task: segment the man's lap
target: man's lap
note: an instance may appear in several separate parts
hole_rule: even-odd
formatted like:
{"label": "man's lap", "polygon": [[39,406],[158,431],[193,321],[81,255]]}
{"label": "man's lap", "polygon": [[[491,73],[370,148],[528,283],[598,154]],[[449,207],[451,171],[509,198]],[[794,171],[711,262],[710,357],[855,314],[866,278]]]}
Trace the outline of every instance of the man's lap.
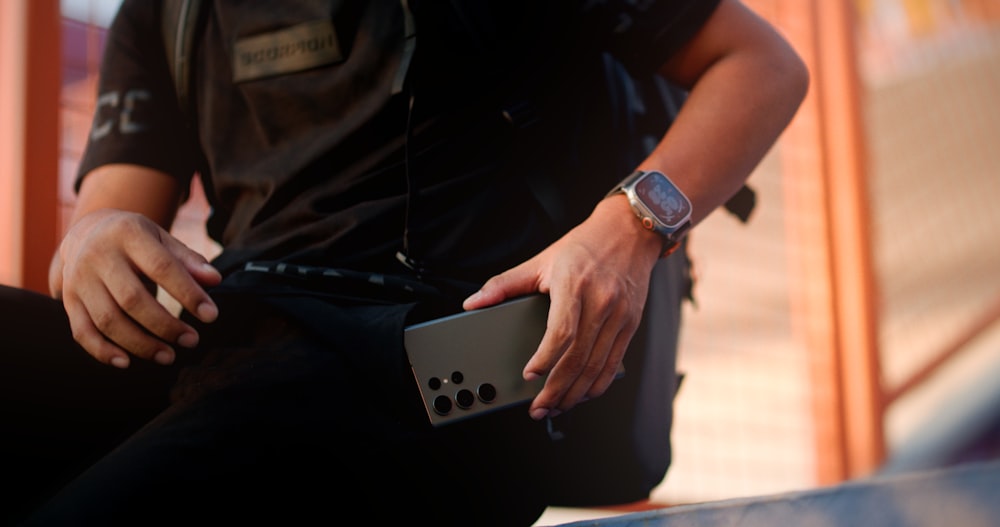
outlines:
{"label": "man's lap", "polygon": [[[345,507],[393,504],[388,511],[411,517],[419,506],[436,518],[445,518],[450,511],[467,520],[465,513],[489,511],[499,519],[504,512],[529,517],[545,507],[525,473],[534,466],[545,447],[544,427],[529,420],[523,407],[502,412],[484,421],[433,431],[427,423],[406,367],[401,341],[391,334],[401,327],[400,311],[379,318],[373,310],[338,313],[337,307],[330,307],[331,333],[323,337],[285,322],[281,314],[269,307],[242,303],[238,314],[205,334],[206,347],[178,355],[182,370],[172,393],[172,405],[74,482],[45,509],[54,518],[64,513],[77,521],[89,515],[104,522],[135,520],[137,513],[151,517],[173,515],[173,520],[189,520],[196,511],[201,519],[212,510],[231,520],[241,515],[251,518],[292,513],[340,515]],[[93,362],[78,373],[85,378],[105,376],[110,368],[98,364],[80,349],[56,354],[59,361]],[[231,346],[220,344],[220,337],[240,327],[243,331]],[[329,342],[339,323],[345,336],[343,350]],[[49,317],[65,323],[51,305],[41,302]],[[126,405],[132,387],[124,386],[118,402]],[[373,346],[362,346],[365,335],[378,335]],[[52,446],[74,436],[51,438]],[[83,354],[85,361],[63,356]]]}

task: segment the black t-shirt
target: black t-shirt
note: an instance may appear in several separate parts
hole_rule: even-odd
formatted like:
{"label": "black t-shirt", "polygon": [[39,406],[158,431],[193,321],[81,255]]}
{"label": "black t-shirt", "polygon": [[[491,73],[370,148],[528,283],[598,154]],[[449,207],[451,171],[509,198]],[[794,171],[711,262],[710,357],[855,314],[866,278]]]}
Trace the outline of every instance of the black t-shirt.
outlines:
{"label": "black t-shirt", "polygon": [[[637,164],[670,122],[664,104],[671,90],[654,70],[691,37],[713,11],[719,0],[615,1],[468,0],[448,2],[410,0],[412,26],[398,0],[211,1],[192,60],[194,132],[190,133],[176,100],[160,30],[160,1],[125,0],[110,30],[101,75],[97,113],[79,176],[106,163],[135,163],[165,171],[186,183],[195,171],[201,173],[212,210],[207,232],[224,247],[215,264],[225,273],[250,260],[270,260],[380,272],[404,271],[395,254],[401,250],[431,273],[478,282],[535,254],[584,217],[605,192]],[[416,49],[410,61],[404,59],[408,33]]]}

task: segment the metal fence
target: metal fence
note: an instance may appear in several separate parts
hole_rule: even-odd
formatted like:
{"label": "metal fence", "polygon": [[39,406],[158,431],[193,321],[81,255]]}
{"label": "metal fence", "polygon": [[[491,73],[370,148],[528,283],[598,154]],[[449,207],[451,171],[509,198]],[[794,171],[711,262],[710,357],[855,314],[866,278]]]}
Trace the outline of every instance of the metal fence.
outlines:
{"label": "metal fence", "polygon": [[[824,263],[830,239],[804,239],[802,233],[818,231],[810,226],[829,221],[830,210],[805,207],[798,201],[824,174],[795,172],[782,159],[806,147],[800,137],[785,137],[750,179],[761,196],[759,211],[748,226],[737,225],[721,214],[706,221],[693,235],[692,246],[699,279],[698,304],[687,309],[679,363],[688,376],[677,400],[673,468],[652,497],[655,503],[687,503],[801,489],[861,475],[898,462],[910,467],[944,462],[984,427],[983,412],[1000,411],[987,378],[1000,364],[1000,209],[995,205],[1000,193],[1000,2],[892,2],[858,2],[851,21],[858,69],[862,186],[870,247],[871,298],[837,297],[842,320],[851,318],[850,302],[858,302],[857,315],[872,325],[874,360],[858,367],[825,357],[814,337],[828,314],[808,309],[809,299],[831,285],[817,282],[816,262]],[[747,2],[795,36],[828,21],[791,2]],[[865,412],[853,411],[848,397],[871,389]],[[825,79],[814,78],[814,87],[836,98]],[[868,451],[860,468],[844,460]],[[830,238],[846,227],[832,223]],[[852,155],[833,147],[828,156]]]}

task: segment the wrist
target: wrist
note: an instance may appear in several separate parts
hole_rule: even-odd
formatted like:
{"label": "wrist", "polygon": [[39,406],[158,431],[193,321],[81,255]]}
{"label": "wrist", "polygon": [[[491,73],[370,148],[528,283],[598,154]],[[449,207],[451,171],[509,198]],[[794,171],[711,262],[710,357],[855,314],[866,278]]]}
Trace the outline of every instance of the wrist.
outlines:
{"label": "wrist", "polygon": [[630,174],[607,193],[607,197],[619,195],[624,197],[638,223],[643,229],[656,235],[661,241],[661,257],[667,257],[679,247],[681,241],[692,225],[692,204],[685,194],[662,172],[637,170]]}
{"label": "wrist", "polygon": [[659,234],[642,226],[641,222],[637,220],[635,213],[630,204],[627,196],[619,193],[608,196],[598,204],[598,209],[601,214],[613,218],[609,220],[611,227],[610,235],[620,242],[626,242],[631,245],[630,250],[637,251],[643,256],[647,256],[654,261],[660,258],[663,250],[663,239]]}

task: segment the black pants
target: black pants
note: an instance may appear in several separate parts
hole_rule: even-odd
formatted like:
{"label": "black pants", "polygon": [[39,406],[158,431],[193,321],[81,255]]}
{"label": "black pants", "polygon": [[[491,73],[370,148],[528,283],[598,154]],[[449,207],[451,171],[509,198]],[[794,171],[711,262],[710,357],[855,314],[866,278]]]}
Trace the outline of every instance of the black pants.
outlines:
{"label": "black pants", "polygon": [[374,523],[429,522],[438,525],[531,525],[544,510],[546,500],[541,475],[552,444],[544,425],[530,420],[523,405],[437,430],[429,427],[403,359],[401,332],[409,306],[338,306],[321,301],[308,308],[323,310],[314,320],[329,321],[328,332],[305,329],[279,308],[239,297],[220,299],[220,320],[204,329],[200,348],[179,353],[176,366],[164,367],[136,359],[127,371],[100,364],[72,342],[62,305],[44,296],[11,288],[0,288],[0,457],[6,491],[0,494],[0,514],[6,524],[57,525],[178,525],[280,521],[284,524],[329,523],[357,514]]}

